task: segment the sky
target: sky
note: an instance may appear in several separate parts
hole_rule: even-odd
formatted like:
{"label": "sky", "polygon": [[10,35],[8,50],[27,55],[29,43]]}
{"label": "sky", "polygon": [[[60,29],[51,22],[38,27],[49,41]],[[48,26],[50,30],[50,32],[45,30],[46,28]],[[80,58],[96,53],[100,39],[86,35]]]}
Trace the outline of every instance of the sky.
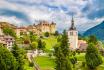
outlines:
{"label": "sky", "polygon": [[64,29],[68,29],[70,27],[71,23],[72,14],[74,17],[75,25],[78,31],[82,33],[88,29],[97,25],[101,23],[104,19],[104,0],[0,0],[0,21],[4,21],[9,22],[11,23],[19,26],[24,25],[37,24],[38,21],[41,20],[45,20],[51,22],[53,21],[54,22],[58,25],[57,26],[58,31],[62,31]]}

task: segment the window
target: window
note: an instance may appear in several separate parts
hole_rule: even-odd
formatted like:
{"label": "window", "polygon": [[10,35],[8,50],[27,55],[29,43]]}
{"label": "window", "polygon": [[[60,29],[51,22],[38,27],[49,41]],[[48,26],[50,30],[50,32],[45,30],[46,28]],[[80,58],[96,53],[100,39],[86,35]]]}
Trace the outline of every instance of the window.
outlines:
{"label": "window", "polygon": [[73,35],[73,32],[70,32],[70,35]]}

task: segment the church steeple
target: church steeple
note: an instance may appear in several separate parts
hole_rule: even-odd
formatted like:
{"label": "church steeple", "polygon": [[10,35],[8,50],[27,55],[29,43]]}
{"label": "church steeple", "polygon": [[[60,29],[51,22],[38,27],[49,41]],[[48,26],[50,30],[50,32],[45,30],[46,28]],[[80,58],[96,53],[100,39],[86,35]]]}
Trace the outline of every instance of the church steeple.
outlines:
{"label": "church steeple", "polygon": [[71,26],[69,30],[76,30],[76,27],[74,25],[74,19],[72,15]]}

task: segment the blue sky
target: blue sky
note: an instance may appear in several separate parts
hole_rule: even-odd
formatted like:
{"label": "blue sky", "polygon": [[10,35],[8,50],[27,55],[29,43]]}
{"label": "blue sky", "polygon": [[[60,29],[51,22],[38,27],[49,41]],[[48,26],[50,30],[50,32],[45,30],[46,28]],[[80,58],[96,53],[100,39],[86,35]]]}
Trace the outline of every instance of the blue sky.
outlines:
{"label": "blue sky", "polygon": [[27,25],[32,24],[37,22],[35,21],[41,20],[54,21],[57,25],[58,30],[61,31],[64,29],[68,29],[70,27],[71,21],[70,23],[72,14],[74,15],[75,24],[77,28],[80,32],[82,32],[98,24],[104,20],[104,0],[0,0],[0,21],[6,21],[20,26],[21,25]]}

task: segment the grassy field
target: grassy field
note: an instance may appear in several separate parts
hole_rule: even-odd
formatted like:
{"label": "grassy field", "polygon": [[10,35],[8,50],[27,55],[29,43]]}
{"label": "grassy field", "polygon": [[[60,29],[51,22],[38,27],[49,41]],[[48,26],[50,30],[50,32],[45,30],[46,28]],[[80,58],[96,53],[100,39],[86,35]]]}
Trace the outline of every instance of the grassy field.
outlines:
{"label": "grassy field", "polygon": [[41,70],[54,70],[54,64],[55,66],[54,59],[50,58],[47,56],[38,56],[40,57],[36,57],[35,60],[36,62],[39,66]]}
{"label": "grassy field", "polygon": [[[52,59],[47,56],[37,56],[39,57],[35,58],[36,62],[37,62],[41,69],[42,70],[54,70],[55,66],[54,59]],[[86,65],[84,68],[82,65],[83,60],[85,63],[85,53],[81,53],[81,54],[78,55],[78,53],[76,56],[78,60],[78,61],[75,66],[76,67],[72,69],[74,70],[88,70]],[[103,61],[103,65],[102,63],[97,69],[98,70],[104,70],[104,57],[102,57]]]}
{"label": "grassy field", "polygon": [[46,49],[48,50],[52,49],[52,48],[57,42],[57,41],[56,37],[52,36],[48,38],[44,38],[43,41],[45,41],[46,45]]}
{"label": "grassy field", "polygon": [[28,60],[26,58],[25,61],[24,70],[34,70],[33,67],[30,67],[29,64]]}

